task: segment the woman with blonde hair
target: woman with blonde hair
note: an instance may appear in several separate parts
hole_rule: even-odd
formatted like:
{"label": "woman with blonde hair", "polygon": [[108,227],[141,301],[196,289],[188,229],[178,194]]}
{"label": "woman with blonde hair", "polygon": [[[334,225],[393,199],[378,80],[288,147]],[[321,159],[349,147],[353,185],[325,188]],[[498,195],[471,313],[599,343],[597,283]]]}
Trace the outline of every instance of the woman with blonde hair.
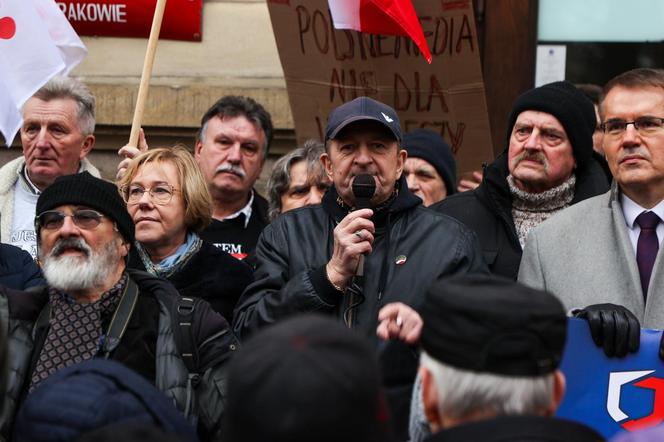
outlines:
{"label": "woman with blonde hair", "polygon": [[136,227],[136,241],[130,255],[128,267],[144,270],[154,275],[164,277],[174,284],[182,296],[193,296],[205,299],[231,323],[234,306],[244,289],[253,279],[251,267],[203,240],[198,235],[211,221],[212,206],[209,191],[202,175],[192,155],[182,145],[171,148],[151,149],[135,156],[117,184]]}

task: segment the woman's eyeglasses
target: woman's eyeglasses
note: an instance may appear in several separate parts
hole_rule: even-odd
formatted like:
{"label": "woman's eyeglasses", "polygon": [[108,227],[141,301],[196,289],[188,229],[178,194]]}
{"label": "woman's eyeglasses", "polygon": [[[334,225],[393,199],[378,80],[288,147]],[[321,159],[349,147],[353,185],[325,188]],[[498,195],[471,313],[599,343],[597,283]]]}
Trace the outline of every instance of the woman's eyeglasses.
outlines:
{"label": "woman's eyeglasses", "polygon": [[164,183],[155,185],[149,188],[145,188],[141,185],[133,184],[124,186],[120,189],[124,201],[128,204],[136,204],[140,202],[145,192],[147,192],[154,203],[162,205],[168,204],[171,200],[174,193],[179,191],[169,184]]}

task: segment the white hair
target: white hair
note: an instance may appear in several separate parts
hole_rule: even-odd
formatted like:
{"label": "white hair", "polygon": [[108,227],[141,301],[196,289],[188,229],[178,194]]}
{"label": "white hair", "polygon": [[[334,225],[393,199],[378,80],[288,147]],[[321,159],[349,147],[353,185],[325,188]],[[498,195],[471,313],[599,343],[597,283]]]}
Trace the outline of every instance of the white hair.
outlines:
{"label": "white hair", "polygon": [[[111,275],[117,269],[117,265],[121,258],[114,240],[102,246],[99,251],[94,251],[82,238],[60,239],[50,253],[41,257],[43,275],[49,285],[63,292],[82,290],[88,290],[102,285]],[[73,245],[83,250],[86,256],[59,255],[63,245]]]}
{"label": "white hair", "polygon": [[440,414],[457,419],[461,419],[476,413],[489,413],[497,415],[508,415],[541,414],[551,403],[554,392],[554,373],[530,377],[497,375],[464,370],[449,366],[434,359],[423,351],[419,363],[430,372],[433,378],[438,396],[438,408]]}

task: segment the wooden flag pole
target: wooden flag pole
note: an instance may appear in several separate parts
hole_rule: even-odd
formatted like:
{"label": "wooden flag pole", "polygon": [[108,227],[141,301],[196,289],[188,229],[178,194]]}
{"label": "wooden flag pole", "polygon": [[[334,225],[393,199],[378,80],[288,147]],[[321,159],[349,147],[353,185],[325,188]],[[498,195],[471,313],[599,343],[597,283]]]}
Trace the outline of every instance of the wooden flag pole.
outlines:
{"label": "wooden flag pole", "polygon": [[157,0],[156,6],[147,47],[135,109],[132,124],[128,146],[137,147],[140,129],[144,113],[145,105],[147,98],[154,60],[166,3],[167,0]]}

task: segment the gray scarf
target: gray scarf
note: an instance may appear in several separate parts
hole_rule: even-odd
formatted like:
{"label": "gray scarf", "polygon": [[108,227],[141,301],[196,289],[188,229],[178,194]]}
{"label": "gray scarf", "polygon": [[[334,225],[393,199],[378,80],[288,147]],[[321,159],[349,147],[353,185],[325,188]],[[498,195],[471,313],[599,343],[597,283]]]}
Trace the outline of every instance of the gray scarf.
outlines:
{"label": "gray scarf", "polygon": [[512,175],[507,176],[507,181],[512,197],[512,214],[516,230],[521,247],[524,247],[528,233],[533,228],[563,209],[569,206],[574,196],[574,191],[576,182],[576,178],[573,173],[569,179],[559,185],[541,193],[532,193],[519,189],[516,185]]}

